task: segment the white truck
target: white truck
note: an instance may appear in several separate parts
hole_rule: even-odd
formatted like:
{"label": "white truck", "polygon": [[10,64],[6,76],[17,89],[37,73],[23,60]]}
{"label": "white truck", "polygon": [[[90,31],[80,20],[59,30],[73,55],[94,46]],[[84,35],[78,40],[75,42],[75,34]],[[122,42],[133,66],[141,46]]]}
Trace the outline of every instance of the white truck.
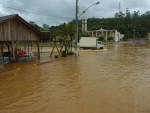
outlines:
{"label": "white truck", "polygon": [[103,49],[104,47],[104,46],[101,41],[97,41],[97,38],[95,37],[81,37],[79,44],[80,48],[83,49],[81,48],[86,49]]}

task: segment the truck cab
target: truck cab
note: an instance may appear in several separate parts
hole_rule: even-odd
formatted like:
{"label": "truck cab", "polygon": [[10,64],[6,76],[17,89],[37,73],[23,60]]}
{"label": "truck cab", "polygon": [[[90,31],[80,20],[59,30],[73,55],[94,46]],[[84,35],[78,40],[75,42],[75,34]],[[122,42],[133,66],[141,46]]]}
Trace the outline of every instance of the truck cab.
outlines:
{"label": "truck cab", "polygon": [[97,41],[97,49],[103,49],[104,48],[104,44],[103,46],[102,41]]}

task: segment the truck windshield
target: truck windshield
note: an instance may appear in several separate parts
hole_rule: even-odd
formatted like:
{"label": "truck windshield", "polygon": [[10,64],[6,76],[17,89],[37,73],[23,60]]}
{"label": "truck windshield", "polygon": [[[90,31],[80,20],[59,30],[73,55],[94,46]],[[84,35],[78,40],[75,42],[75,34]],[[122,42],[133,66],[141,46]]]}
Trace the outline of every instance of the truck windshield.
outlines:
{"label": "truck windshield", "polygon": [[101,42],[98,42],[98,44],[101,44]]}

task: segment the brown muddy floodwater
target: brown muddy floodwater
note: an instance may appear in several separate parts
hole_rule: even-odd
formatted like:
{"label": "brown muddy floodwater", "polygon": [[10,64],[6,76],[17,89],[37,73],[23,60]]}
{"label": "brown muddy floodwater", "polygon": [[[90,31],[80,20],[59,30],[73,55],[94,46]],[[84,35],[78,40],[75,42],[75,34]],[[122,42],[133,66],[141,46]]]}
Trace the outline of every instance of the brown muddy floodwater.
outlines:
{"label": "brown muddy floodwater", "polygon": [[107,49],[96,51],[89,50],[83,51],[85,50],[80,51],[80,56],[78,59],[74,59],[74,57],[70,57],[64,58],[54,62],[37,65],[35,61],[23,63],[7,64],[0,68],[0,113],[150,113],[150,45],[121,45],[112,45],[105,48]]}

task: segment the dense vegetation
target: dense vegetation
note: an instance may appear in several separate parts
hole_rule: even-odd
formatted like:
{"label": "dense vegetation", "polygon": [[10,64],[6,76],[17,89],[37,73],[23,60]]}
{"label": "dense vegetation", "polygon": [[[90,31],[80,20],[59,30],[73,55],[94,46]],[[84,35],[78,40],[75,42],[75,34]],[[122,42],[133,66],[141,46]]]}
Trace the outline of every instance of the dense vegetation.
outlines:
{"label": "dense vegetation", "polygon": [[[135,38],[145,38],[148,32],[150,32],[150,11],[145,12],[147,13],[142,14],[141,15],[139,11],[135,11],[132,13],[128,10],[130,9],[126,9],[126,12],[124,13],[120,11],[119,13],[116,13],[114,17],[110,18],[101,18],[103,19],[97,18],[89,18],[88,21],[88,30],[97,30],[102,28],[105,29],[115,29],[119,31],[120,32],[125,35],[124,39],[126,40],[127,39],[133,38],[134,34],[135,36]],[[36,23],[32,22],[29,22],[33,25],[36,26],[39,30],[50,30],[52,33],[52,35],[56,36],[60,35],[64,37],[64,36],[68,37],[69,36],[74,37],[75,31],[75,22],[74,20],[68,23],[65,23],[61,25],[57,26],[52,26],[48,29],[48,25],[43,25],[43,27],[39,27]],[[80,36],[84,35],[88,35],[86,34],[81,33],[81,20],[79,20],[79,34]]]}

